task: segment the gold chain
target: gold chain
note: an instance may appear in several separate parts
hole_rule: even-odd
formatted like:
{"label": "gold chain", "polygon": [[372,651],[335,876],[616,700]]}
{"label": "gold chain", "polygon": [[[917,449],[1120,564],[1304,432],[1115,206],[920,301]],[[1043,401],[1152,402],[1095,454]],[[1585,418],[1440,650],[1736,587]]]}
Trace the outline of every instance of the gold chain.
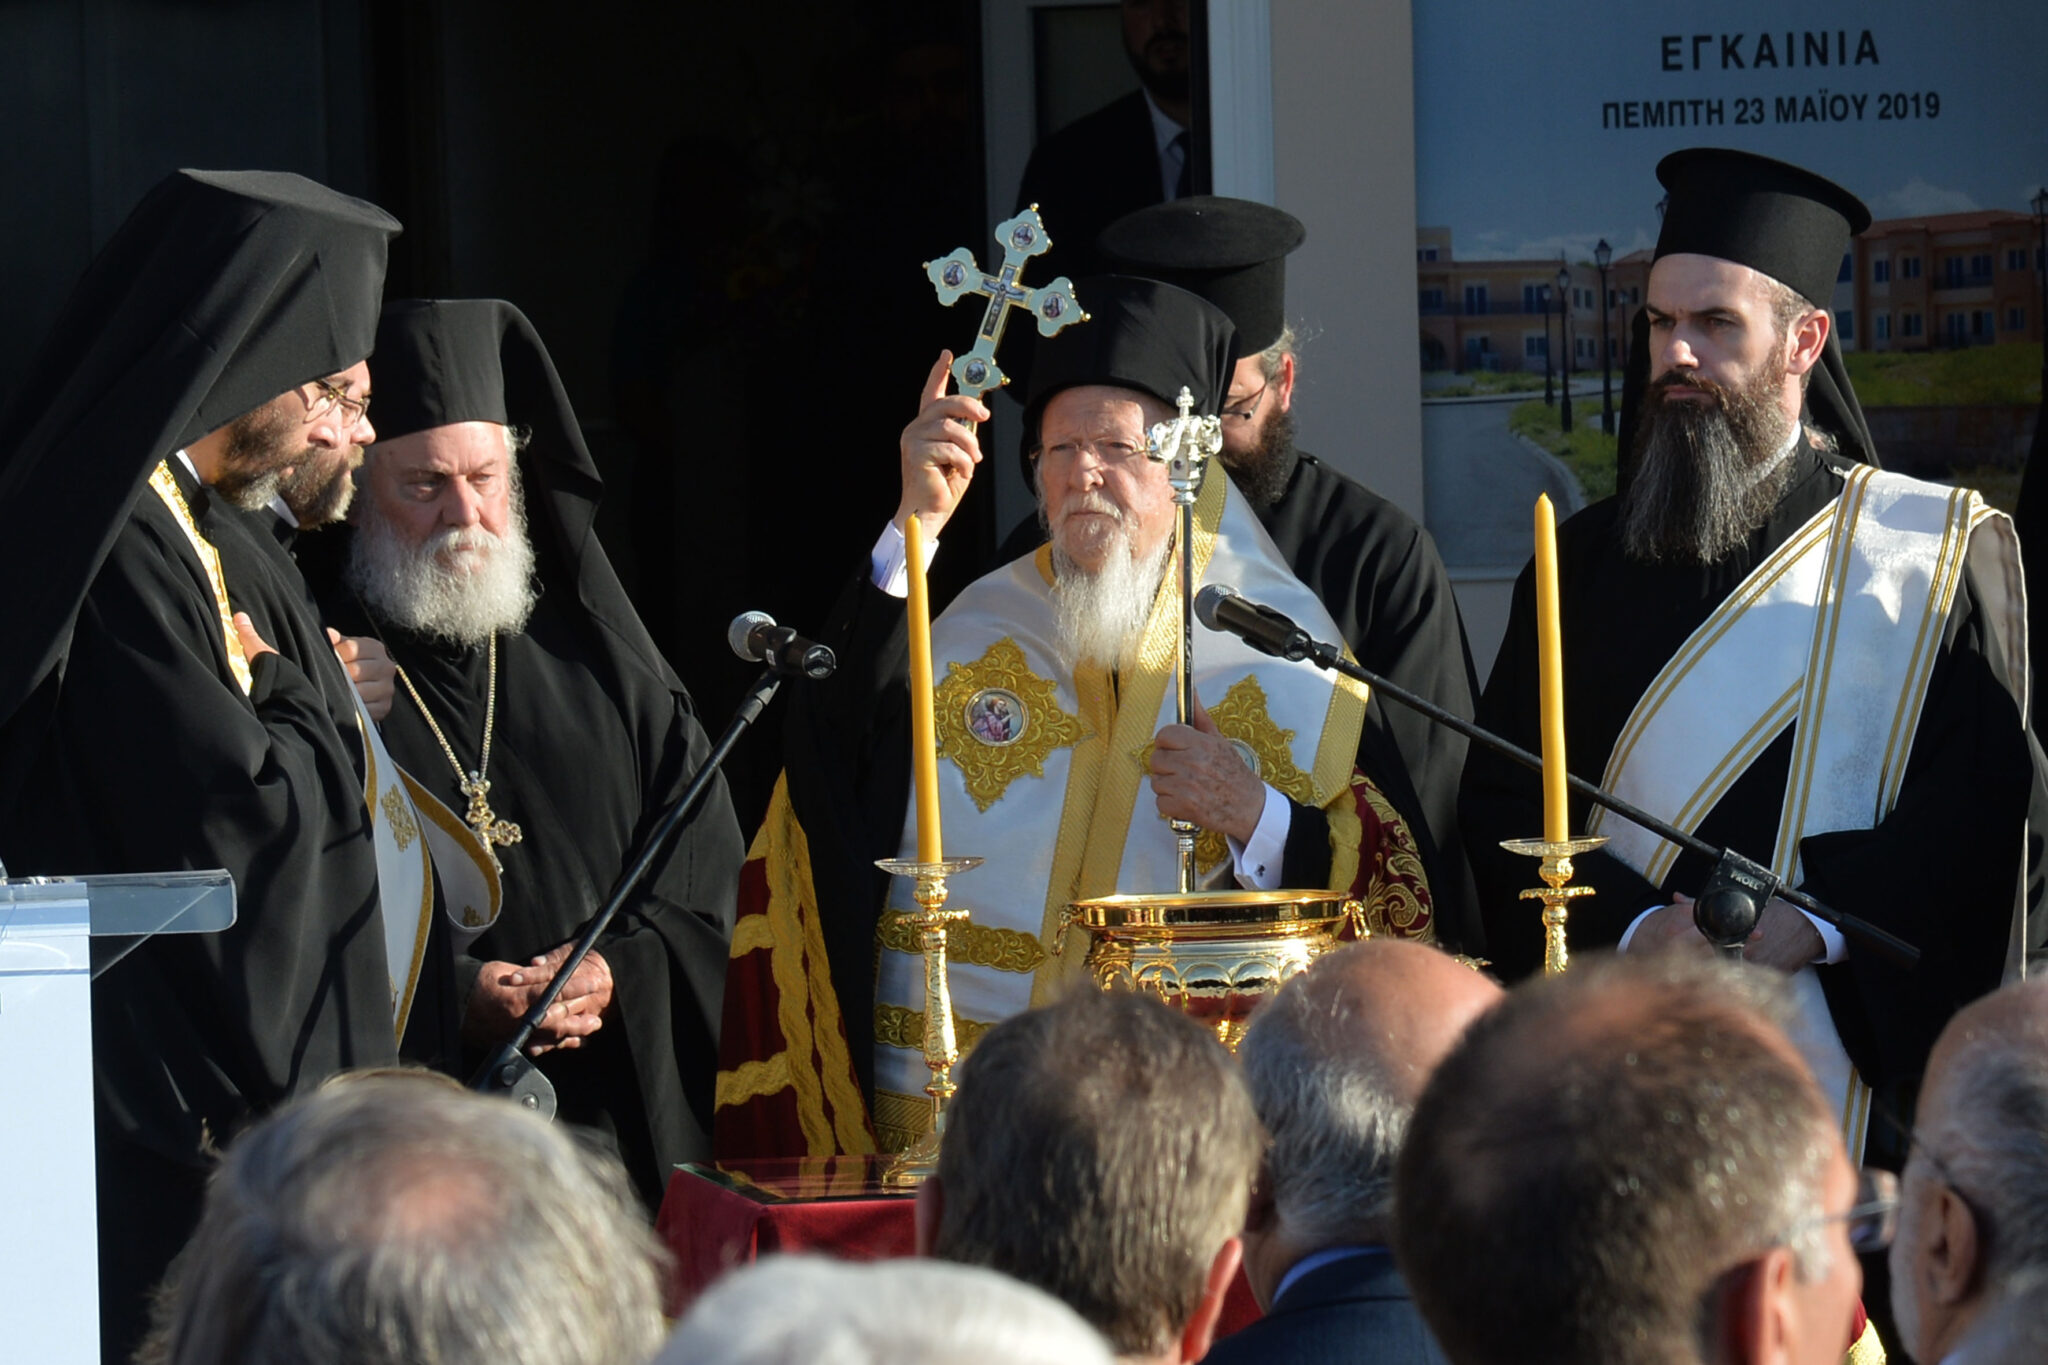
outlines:
{"label": "gold chain", "polygon": [[493,738],[497,687],[497,646],[495,632],[489,641],[486,715],[480,748],[479,764],[475,770],[465,772],[454,750],[403,667],[394,663],[398,677],[417,706],[457,776],[459,789],[469,803],[465,821],[474,828],[496,861],[495,846],[522,842],[523,832],[518,824],[497,819],[488,802],[487,796],[491,785],[486,777]]}

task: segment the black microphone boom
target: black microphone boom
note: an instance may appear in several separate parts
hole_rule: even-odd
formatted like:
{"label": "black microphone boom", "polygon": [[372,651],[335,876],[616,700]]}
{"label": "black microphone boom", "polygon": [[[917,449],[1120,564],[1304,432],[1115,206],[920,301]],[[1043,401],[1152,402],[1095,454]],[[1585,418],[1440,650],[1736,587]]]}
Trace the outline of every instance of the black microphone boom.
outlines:
{"label": "black microphone boom", "polygon": [[836,670],[836,658],[829,648],[798,635],[793,629],[777,625],[774,618],[763,612],[749,611],[735,618],[728,628],[728,644],[739,657],[750,662],[761,662],[783,675],[824,679]]}
{"label": "black microphone boom", "polygon": [[[1238,635],[1252,648],[1292,660],[1308,660],[1325,669],[1340,672],[1531,769],[1542,771],[1542,758],[1387,680],[1346,657],[1340,645],[1316,641],[1284,614],[1246,599],[1223,585],[1211,585],[1197,595],[1196,616],[1205,627]],[[1566,779],[1573,791],[1685,849],[1714,860],[1717,873],[1709,880],[1717,903],[1731,890],[1771,893],[1833,925],[1846,935],[1908,968],[1919,961],[1918,949],[1866,920],[1833,909],[1803,891],[1782,885],[1762,867],[1732,851],[1720,849],[1569,772]]]}
{"label": "black microphone boom", "polygon": [[[470,1089],[506,1097],[551,1119],[555,1113],[555,1093],[551,1082],[522,1050],[566,985],[628,898],[646,876],[667,840],[694,812],[729,753],[773,697],[781,682],[782,671],[772,661],[752,683],[743,701],[683,793],[655,827],[603,906],[585,925],[574,946],[545,989],[522,1018],[511,1037],[502,1043],[469,1081]],[[827,674],[831,671],[831,654],[825,649]]]}

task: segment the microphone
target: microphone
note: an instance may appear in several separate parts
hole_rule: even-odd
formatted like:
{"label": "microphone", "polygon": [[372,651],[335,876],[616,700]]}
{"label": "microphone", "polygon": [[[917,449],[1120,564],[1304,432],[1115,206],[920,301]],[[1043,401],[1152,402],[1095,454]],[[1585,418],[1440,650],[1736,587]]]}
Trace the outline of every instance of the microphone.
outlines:
{"label": "microphone", "polygon": [[778,673],[821,679],[829,677],[836,670],[836,659],[831,649],[800,636],[793,629],[777,625],[774,618],[763,612],[749,611],[735,618],[729,626],[727,640],[734,653],[744,660],[764,663]]}
{"label": "microphone", "polygon": [[1287,616],[1271,608],[1254,603],[1240,595],[1229,585],[1211,584],[1198,592],[1194,605],[1195,618],[1207,629],[1236,635],[1253,649],[1272,656],[1298,661],[1309,657],[1314,642],[1309,635]]}

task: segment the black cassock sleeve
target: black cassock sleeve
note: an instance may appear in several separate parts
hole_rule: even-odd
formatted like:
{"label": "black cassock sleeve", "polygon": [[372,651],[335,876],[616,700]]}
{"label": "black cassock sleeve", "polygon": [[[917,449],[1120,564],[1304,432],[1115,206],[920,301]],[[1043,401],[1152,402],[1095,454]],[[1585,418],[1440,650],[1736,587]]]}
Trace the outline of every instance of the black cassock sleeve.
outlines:
{"label": "black cassock sleeve", "polygon": [[[95,1052],[103,1106],[120,1131],[176,1160],[198,1162],[202,1142],[223,1139],[247,1112],[269,1106],[345,1067],[391,1062],[395,1052],[374,858],[362,789],[318,689],[280,654],[252,660],[253,690],[246,697],[229,674],[222,626],[209,582],[169,515],[147,502],[139,503],[82,605],[41,759],[42,789],[26,792],[6,858],[18,870],[72,873],[225,867],[236,879],[238,921],[223,934],[161,936],[129,952],[95,984]],[[101,961],[128,945],[118,941],[94,944]]]}

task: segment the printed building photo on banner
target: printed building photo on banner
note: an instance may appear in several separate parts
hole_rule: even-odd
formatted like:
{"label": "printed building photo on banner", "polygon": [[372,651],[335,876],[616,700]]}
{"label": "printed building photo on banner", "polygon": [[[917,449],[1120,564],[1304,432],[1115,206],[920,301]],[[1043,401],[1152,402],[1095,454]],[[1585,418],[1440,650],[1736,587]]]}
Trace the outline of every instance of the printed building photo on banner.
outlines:
{"label": "printed building photo on banner", "polygon": [[[1844,258],[1831,302],[1837,337],[1885,468],[1973,487],[2011,511],[2041,408],[2048,169],[2048,7],[2037,0],[1981,0],[1963,10],[1898,0],[1651,8],[1433,0],[1414,7],[1418,219],[1416,256],[1428,526],[1456,577],[1511,580],[1528,557],[1528,506],[1544,491],[1567,512],[1612,494],[1628,331],[1640,312],[1662,210],[1657,161],[1686,146],[1732,147],[1792,162],[1832,179],[1865,201],[1875,219]],[[1496,642],[1473,638],[1484,668]]]}

